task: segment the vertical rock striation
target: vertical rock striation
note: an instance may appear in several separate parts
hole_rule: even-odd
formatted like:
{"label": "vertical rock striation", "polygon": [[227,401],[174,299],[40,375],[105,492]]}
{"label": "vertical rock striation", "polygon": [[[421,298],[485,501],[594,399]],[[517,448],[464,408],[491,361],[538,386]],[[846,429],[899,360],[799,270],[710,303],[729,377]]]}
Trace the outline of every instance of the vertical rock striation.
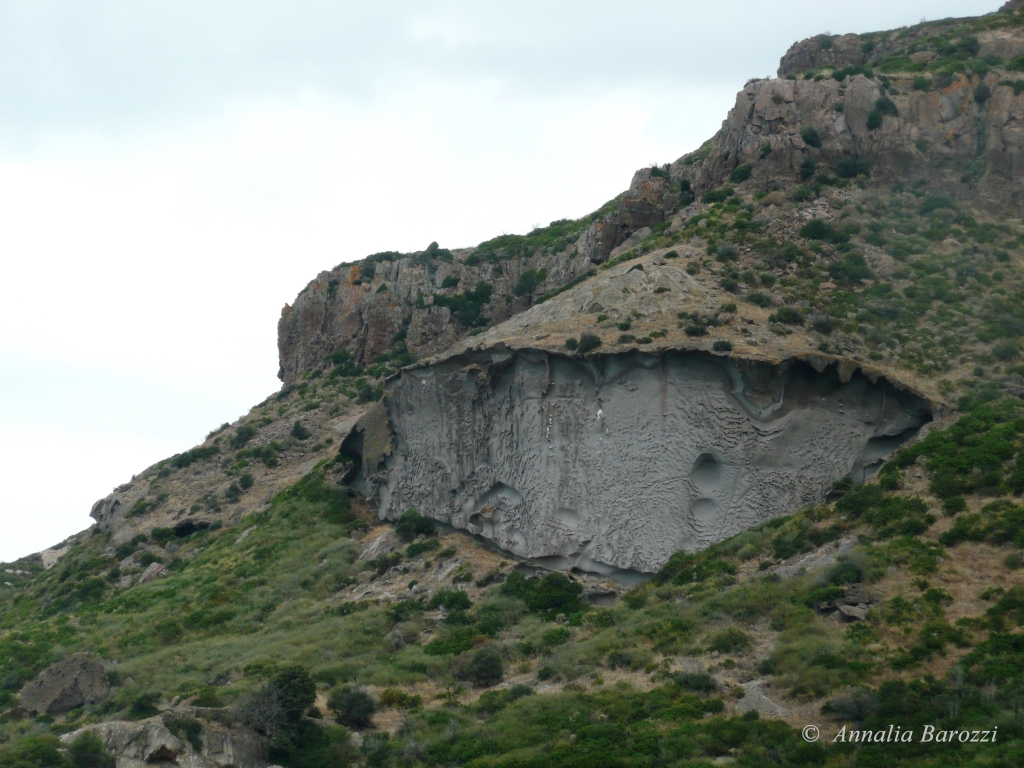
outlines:
{"label": "vertical rock striation", "polygon": [[574,567],[610,575],[657,570],[675,550],[697,550],[754,525],[823,499],[833,482],[847,475],[861,481],[877,463],[931,418],[927,402],[882,380],[874,384],[860,374],[840,376],[834,367],[819,374],[801,362],[776,366],[696,353],[643,354],[638,352],[585,359],[521,350],[498,349],[449,359],[425,368],[408,369],[390,384],[385,402],[392,430],[392,449],[376,482],[381,516],[393,520],[409,508],[486,538],[505,550],[551,567]]}

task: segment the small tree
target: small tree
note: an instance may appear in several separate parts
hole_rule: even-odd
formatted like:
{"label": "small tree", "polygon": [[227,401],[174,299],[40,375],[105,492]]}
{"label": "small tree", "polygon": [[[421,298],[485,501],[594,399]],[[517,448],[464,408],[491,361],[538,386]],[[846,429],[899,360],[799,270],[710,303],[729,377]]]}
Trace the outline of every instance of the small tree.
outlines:
{"label": "small tree", "polygon": [[327,704],[328,708],[335,714],[337,722],[348,727],[359,729],[368,727],[371,723],[372,716],[376,711],[376,703],[373,698],[366,690],[354,685],[344,685],[331,691]]}
{"label": "small tree", "polygon": [[286,719],[284,708],[282,707],[278,691],[271,685],[267,684],[244,700],[238,710],[238,716],[241,723],[247,727],[265,736],[268,740],[273,741]]}
{"label": "small tree", "polygon": [[286,716],[290,719],[295,720],[301,717],[306,710],[315,703],[316,695],[316,686],[308,671],[302,665],[292,665],[282,668],[272,679],[271,684],[277,693],[280,704]]}
{"label": "small tree", "polygon": [[502,658],[498,651],[493,648],[486,647],[477,651],[465,664],[462,668],[459,676],[471,682],[478,687],[490,687],[499,683],[503,678],[504,671]]}

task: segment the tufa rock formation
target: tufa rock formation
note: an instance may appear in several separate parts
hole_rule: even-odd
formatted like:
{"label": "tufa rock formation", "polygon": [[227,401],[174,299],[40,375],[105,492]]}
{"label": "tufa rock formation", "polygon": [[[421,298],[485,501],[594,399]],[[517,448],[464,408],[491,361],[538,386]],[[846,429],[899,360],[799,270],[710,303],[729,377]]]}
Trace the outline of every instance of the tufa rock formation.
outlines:
{"label": "tufa rock formation", "polygon": [[580,358],[523,349],[513,352],[494,348],[405,371],[389,385],[386,403],[395,439],[379,494],[381,516],[394,520],[410,507],[489,540],[511,553],[558,570],[572,568],[614,576],[657,571],[677,550],[695,551],[783,513],[821,501],[836,478],[852,475],[859,481],[930,418],[928,403],[881,380],[871,384],[862,374],[843,381],[834,367],[823,374],[800,362],[778,365],[684,352],[608,354]]}

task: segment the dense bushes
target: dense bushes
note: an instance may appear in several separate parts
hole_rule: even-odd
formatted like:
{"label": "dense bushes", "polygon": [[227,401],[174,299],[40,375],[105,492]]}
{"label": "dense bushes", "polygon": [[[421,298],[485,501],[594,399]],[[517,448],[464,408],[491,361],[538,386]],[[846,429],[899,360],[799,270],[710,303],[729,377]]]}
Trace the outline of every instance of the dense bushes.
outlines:
{"label": "dense bushes", "polygon": [[527,269],[522,273],[513,289],[514,296],[522,296],[532,294],[538,286],[547,279],[547,273],[546,269],[535,270],[533,269]]}
{"label": "dense bushes", "polygon": [[423,516],[415,509],[410,509],[401,515],[395,526],[396,535],[404,541],[409,542],[419,536],[431,536],[435,534],[436,530],[435,522],[431,519]]}
{"label": "dense bushes", "polygon": [[487,321],[482,314],[482,308],[489,303],[493,292],[492,286],[483,281],[479,281],[473,289],[452,296],[434,295],[433,300],[433,305],[447,307],[461,324],[467,327],[477,327],[486,325]]}
{"label": "dense bushes", "polygon": [[562,573],[552,573],[542,578],[526,578],[518,572],[513,572],[499,590],[501,594],[518,598],[524,601],[530,611],[550,620],[561,614],[569,616],[587,611],[587,605],[579,599],[584,587],[578,583],[570,580]]}
{"label": "dense bushes", "polygon": [[338,723],[351,728],[362,729],[370,726],[372,717],[376,710],[376,703],[371,695],[364,689],[354,685],[345,685],[331,691],[327,703],[328,708],[334,713]]}
{"label": "dense bushes", "polygon": [[171,465],[176,468],[185,468],[195,462],[207,459],[220,453],[218,446],[209,446],[207,447],[196,447],[184,453],[177,455],[171,459]]}
{"label": "dense bushes", "polygon": [[484,647],[469,656],[455,667],[456,676],[462,679],[467,680],[477,687],[491,687],[500,683],[504,675],[504,667],[502,657],[496,649],[489,647]]}

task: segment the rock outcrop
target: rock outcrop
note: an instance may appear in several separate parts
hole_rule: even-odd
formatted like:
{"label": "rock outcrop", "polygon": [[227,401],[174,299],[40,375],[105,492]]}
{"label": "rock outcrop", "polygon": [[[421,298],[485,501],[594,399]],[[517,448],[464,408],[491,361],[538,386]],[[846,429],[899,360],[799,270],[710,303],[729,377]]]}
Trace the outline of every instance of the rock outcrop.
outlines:
{"label": "rock outcrop", "polygon": [[105,699],[109,692],[106,670],[100,662],[87,653],[75,653],[65,660],[49,667],[24,686],[20,693],[20,703],[22,708],[36,714],[60,714],[88,704],[96,703]]}
{"label": "rock outcrop", "polygon": [[[754,80],[747,83],[703,159],[688,165],[685,159],[674,164],[673,171],[690,179],[698,194],[723,185],[737,167],[750,164],[750,178],[765,189],[800,179],[802,165],[811,160],[812,173],[855,173],[855,162],[876,181],[924,180],[933,191],[971,199],[974,204],[996,210],[1012,210],[1024,215],[1024,193],[1018,181],[1024,169],[1024,99],[992,72],[981,80],[990,88],[990,96],[980,104],[975,95],[980,80],[958,73],[947,87],[925,91],[912,88],[913,76],[891,76],[891,86],[883,93],[880,83],[861,74],[843,80]],[[892,105],[877,127],[869,127],[869,119],[883,95]],[[813,129],[816,136],[809,141],[804,129]]]}
{"label": "rock outcrop", "polygon": [[[451,296],[472,289],[483,280],[494,290],[490,300],[481,310],[488,322],[498,323],[529,306],[529,299],[513,293],[520,277],[526,270],[545,271],[547,277],[535,288],[538,293],[564,284],[591,269],[590,261],[574,245],[555,254],[541,249],[531,254],[475,263],[467,262],[467,251],[450,260],[422,258],[422,254],[395,255],[393,259],[376,262],[369,278],[365,264],[340,265],[317,276],[282,313],[278,326],[279,376],[286,385],[297,382],[305,372],[331,367],[327,357],[339,349],[349,352],[358,364],[373,364],[380,354],[389,352],[402,335],[411,355],[418,358],[438,353],[470,332],[473,327],[460,322],[448,307],[429,305],[433,295]],[[427,297],[421,307],[416,304],[420,296]]]}
{"label": "rock outcrop", "polygon": [[411,507],[492,541],[503,549],[549,567],[578,569],[616,576],[655,571],[677,550],[697,550],[753,525],[822,500],[834,481],[847,475],[862,481],[878,462],[931,418],[927,402],[880,379],[874,383],[858,373],[843,380],[835,366],[820,373],[800,362],[777,366],[690,352],[630,353],[581,358],[538,351],[493,348],[404,371],[389,387],[385,401],[393,434],[392,451],[378,477],[379,514],[392,520]]}
{"label": "rock outcrop", "polygon": [[178,766],[182,768],[261,768],[268,764],[263,757],[265,745],[257,735],[247,731],[226,728],[201,720],[189,718],[185,712],[185,718],[196,724],[195,746],[188,738],[176,736],[159,717],[136,722],[112,721],[91,725],[63,736],[60,741],[67,746],[83,733],[90,732],[97,736],[117,762],[117,768],[144,768],[155,765]]}

